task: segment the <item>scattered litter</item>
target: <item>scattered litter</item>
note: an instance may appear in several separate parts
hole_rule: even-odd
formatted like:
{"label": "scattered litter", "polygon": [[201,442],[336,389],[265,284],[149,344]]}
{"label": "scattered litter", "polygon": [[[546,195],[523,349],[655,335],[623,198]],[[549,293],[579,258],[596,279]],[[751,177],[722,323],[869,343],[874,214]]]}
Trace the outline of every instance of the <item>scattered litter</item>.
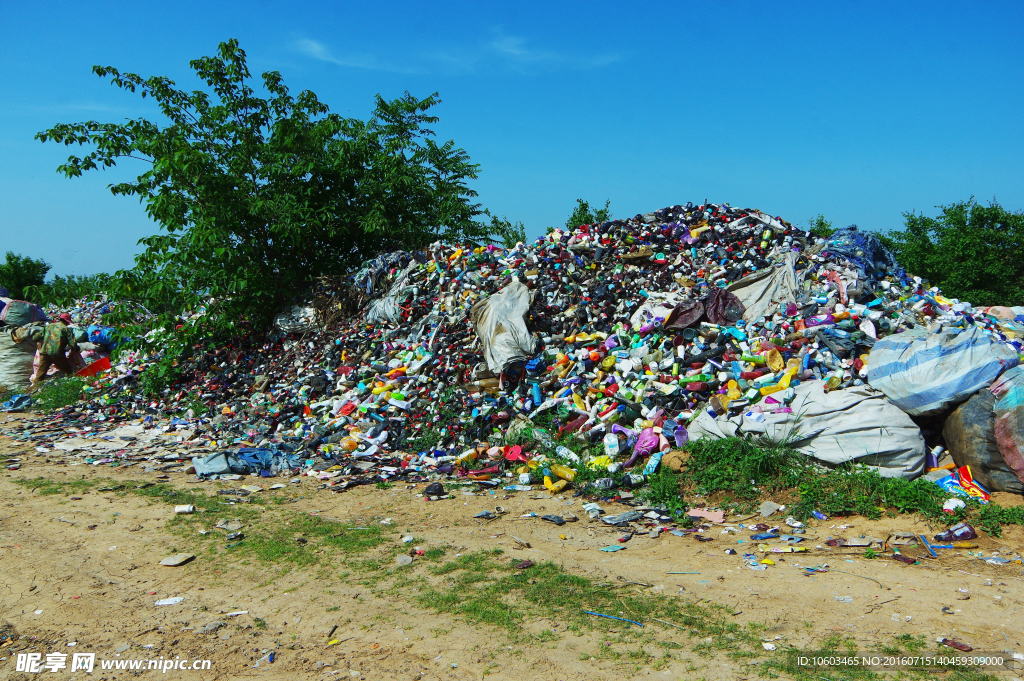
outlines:
{"label": "scattered litter", "polygon": [[155,602],[155,606],[161,606],[174,605],[179,603],[183,601],[185,597],[169,597],[171,598],[162,599]]}
{"label": "scattered litter", "polygon": [[176,554],[166,557],[160,561],[160,565],[167,566],[179,566],[189,562],[195,558],[195,554],[180,553],[182,554]]}
{"label": "scattered litter", "polygon": [[645,627],[642,623],[632,620],[624,618],[583,610],[584,614],[615,620],[626,622],[633,624],[640,627]]}

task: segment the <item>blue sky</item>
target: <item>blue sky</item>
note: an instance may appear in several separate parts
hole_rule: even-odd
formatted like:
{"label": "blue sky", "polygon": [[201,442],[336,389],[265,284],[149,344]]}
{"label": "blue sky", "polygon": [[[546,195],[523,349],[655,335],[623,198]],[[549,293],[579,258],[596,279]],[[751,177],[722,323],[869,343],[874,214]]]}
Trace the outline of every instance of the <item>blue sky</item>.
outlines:
{"label": "blue sky", "polygon": [[703,199],[762,209],[801,224],[820,212],[837,224],[884,230],[901,226],[903,211],[936,212],[934,206],[976,196],[1016,210],[1024,208],[1024,4],[1017,2],[817,2],[529,3],[250,2],[240,3],[30,3],[2,0],[5,34],[0,53],[4,97],[0,98],[0,250],[9,250],[49,260],[55,274],[86,274],[131,266],[138,239],[156,231],[136,200],[111,196],[106,185],[141,172],[134,164],[68,181],[54,171],[70,151],[32,140],[33,134],[58,122],[114,121],[155,114],[151,103],[116,89],[89,72],[95,63],[148,75],[169,75],[187,90],[197,87],[187,61],[214,52],[218,41],[238,37],[254,73],[278,69],[292,90],[311,89],[337,113],[366,118],[375,96],[440,93],[438,138],[455,140],[483,169],[475,187],[491,211],[525,223],[531,236],[565,222],[577,197],[601,204],[607,198],[616,217]]}

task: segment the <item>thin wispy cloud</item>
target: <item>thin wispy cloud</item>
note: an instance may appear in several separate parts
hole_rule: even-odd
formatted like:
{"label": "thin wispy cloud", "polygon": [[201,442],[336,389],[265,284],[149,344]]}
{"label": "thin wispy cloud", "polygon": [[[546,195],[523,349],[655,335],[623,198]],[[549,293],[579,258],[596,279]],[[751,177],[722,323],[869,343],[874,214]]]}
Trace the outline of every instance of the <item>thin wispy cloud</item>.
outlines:
{"label": "thin wispy cloud", "polygon": [[344,67],[359,69],[405,73],[419,73],[440,69],[464,72],[477,72],[487,65],[492,64],[518,71],[576,70],[603,67],[622,60],[620,55],[611,53],[588,55],[570,54],[531,46],[525,38],[514,36],[501,35],[488,42],[484,42],[472,47],[451,49],[415,55],[415,61],[419,64],[416,68],[400,67],[371,55],[340,55],[321,42],[307,38],[295,41],[295,50],[310,58]]}
{"label": "thin wispy cloud", "polygon": [[580,54],[571,54],[530,47],[525,38],[514,36],[506,36],[502,35],[493,40],[488,46],[490,50],[506,59],[509,64],[515,66],[530,66],[577,69],[594,68],[608,65],[621,60],[621,55],[611,53],[594,55]]}
{"label": "thin wispy cloud", "polygon": [[301,39],[295,42],[295,48],[301,53],[310,58],[344,67],[369,70],[409,73],[414,72],[410,69],[397,67],[379,60],[372,55],[335,55],[329,48],[319,41],[308,39]]}

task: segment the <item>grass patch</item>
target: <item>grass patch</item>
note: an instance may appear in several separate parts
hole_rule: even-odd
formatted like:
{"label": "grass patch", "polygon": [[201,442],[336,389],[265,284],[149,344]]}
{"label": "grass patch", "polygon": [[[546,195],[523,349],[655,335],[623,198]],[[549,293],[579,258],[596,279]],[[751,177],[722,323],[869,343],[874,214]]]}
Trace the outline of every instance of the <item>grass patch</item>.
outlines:
{"label": "grass patch", "polygon": [[831,516],[858,514],[875,520],[888,510],[898,513],[919,513],[930,519],[949,519],[950,515],[943,512],[942,505],[950,495],[933,483],[922,479],[912,480],[901,478],[883,478],[876,471],[860,466],[847,464],[832,470],[809,469],[798,485],[799,501],[793,511],[804,519],[816,510]]}
{"label": "grass patch", "polygon": [[27,488],[32,492],[42,495],[48,495],[63,494],[68,496],[82,493],[101,485],[105,481],[93,479],[55,480],[42,477],[27,479],[16,479],[12,481]]}
{"label": "grass patch", "polygon": [[776,494],[783,490],[797,486],[808,466],[806,457],[789,448],[765,441],[736,438],[725,438],[717,440],[702,439],[686,445],[691,456],[684,476],[684,484],[693,491],[705,495],[723,492],[738,500],[751,502],[764,495]]}
{"label": "grass patch", "polygon": [[32,410],[37,411],[49,411],[62,408],[76,403],[80,400],[84,388],[87,384],[85,380],[77,377],[70,376],[53,379],[45,382],[32,396],[33,402]]}
{"label": "grass patch", "polygon": [[[443,577],[439,584],[425,579],[417,599],[419,604],[436,611],[460,616],[472,623],[484,623],[507,629],[513,637],[522,635],[522,623],[529,617],[554,617],[572,630],[594,629],[619,635],[615,642],[627,647],[620,650],[605,648],[597,656],[638,659],[647,655],[637,653],[638,637],[648,641],[652,633],[624,622],[587,615],[586,610],[637,621],[670,633],[713,639],[706,647],[710,655],[722,650],[732,657],[751,656],[750,649],[759,646],[761,626],[741,624],[730,620],[728,609],[716,605],[636,592],[627,588],[610,586],[565,571],[561,566],[548,561],[520,571],[514,567],[518,560],[505,558],[499,550],[469,553],[426,570],[435,577]],[[660,624],[657,618],[671,625]]]}
{"label": "grass patch", "polygon": [[424,554],[424,558],[427,560],[434,561],[440,560],[446,553],[446,549],[442,547],[432,547],[434,548],[427,549]]}
{"label": "grass patch", "polygon": [[[120,483],[101,479],[64,481],[38,477],[15,481],[41,495],[82,493],[93,488],[116,487],[115,493],[122,497],[129,494],[169,505],[193,505],[197,509],[194,514],[171,515],[166,524],[168,530],[201,548],[208,548],[217,553],[216,544],[223,541],[226,533],[213,527],[220,519],[236,520],[244,525],[245,539],[225,550],[236,558],[254,557],[263,562],[286,562],[305,566],[319,563],[324,558],[333,558],[339,553],[346,557],[359,554],[394,540],[381,526],[355,527],[309,515],[266,511],[262,499],[249,497],[251,503],[227,504],[222,495],[208,495],[202,492],[176,488],[166,484],[144,486],[140,483]],[[205,536],[198,533],[200,529],[209,531]]]}
{"label": "grass patch", "polygon": [[[780,444],[754,439],[725,438],[712,441],[702,439],[686,445],[691,456],[680,482],[684,493],[711,495],[720,493],[737,500],[749,508],[758,500],[795,496],[788,510],[798,519],[805,520],[816,511],[832,516],[860,515],[870,519],[879,519],[884,514],[917,514],[946,525],[966,520],[994,536],[1001,536],[1001,526],[1011,524],[1024,525],[1024,507],[1005,508],[993,503],[983,505],[972,499],[964,499],[966,507],[951,515],[942,511],[942,504],[950,495],[935,484],[924,479],[884,478],[875,471],[864,466],[850,463],[831,468],[822,467],[803,455]],[[659,478],[660,474],[651,478],[651,486],[646,498],[652,501],[670,498],[675,480]]]}
{"label": "grass patch", "polygon": [[1012,507],[1003,507],[993,503],[981,506],[977,516],[977,524],[979,528],[996,537],[1002,537],[1001,526],[1010,524],[1019,525],[1024,525],[1024,506]]}

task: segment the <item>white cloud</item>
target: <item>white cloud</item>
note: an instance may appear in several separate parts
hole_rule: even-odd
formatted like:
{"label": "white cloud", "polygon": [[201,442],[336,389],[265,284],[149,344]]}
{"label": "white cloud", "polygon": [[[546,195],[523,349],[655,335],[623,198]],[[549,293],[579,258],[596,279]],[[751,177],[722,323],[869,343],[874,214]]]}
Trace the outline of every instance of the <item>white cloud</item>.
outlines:
{"label": "white cloud", "polygon": [[295,42],[296,49],[301,53],[311,58],[345,67],[372,70],[388,71],[406,73],[412,72],[411,70],[397,67],[381,62],[372,55],[354,55],[336,56],[323,44],[313,39],[301,39]]}
{"label": "white cloud", "polygon": [[621,56],[613,53],[601,54],[570,54],[540,49],[534,49],[527,45],[527,40],[521,37],[500,35],[489,44],[489,49],[504,59],[510,66],[521,67],[531,66],[551,69],[555,68],[576,69],[602,67],[621,60]]}
{"label": "white cloud", "polygon": [[406,73],[411,73],[442,69],[470,72],[479,71],[486,62],[495,62],[509,69],[521,71],[569,69],[573,70],[603,67],[621,60],[621,56],[615,53],[595,54],[569,54],[531,47],[525,38],[514,36],[500,35],[491,41],[472,47],[418,55],[415,60],[421,65],[417,68],[403,68],[380,60],[372,55],[349,55],[339,56],[321,42],[306,38],[295,41],[295,48],[307,57],[349,68]]}

